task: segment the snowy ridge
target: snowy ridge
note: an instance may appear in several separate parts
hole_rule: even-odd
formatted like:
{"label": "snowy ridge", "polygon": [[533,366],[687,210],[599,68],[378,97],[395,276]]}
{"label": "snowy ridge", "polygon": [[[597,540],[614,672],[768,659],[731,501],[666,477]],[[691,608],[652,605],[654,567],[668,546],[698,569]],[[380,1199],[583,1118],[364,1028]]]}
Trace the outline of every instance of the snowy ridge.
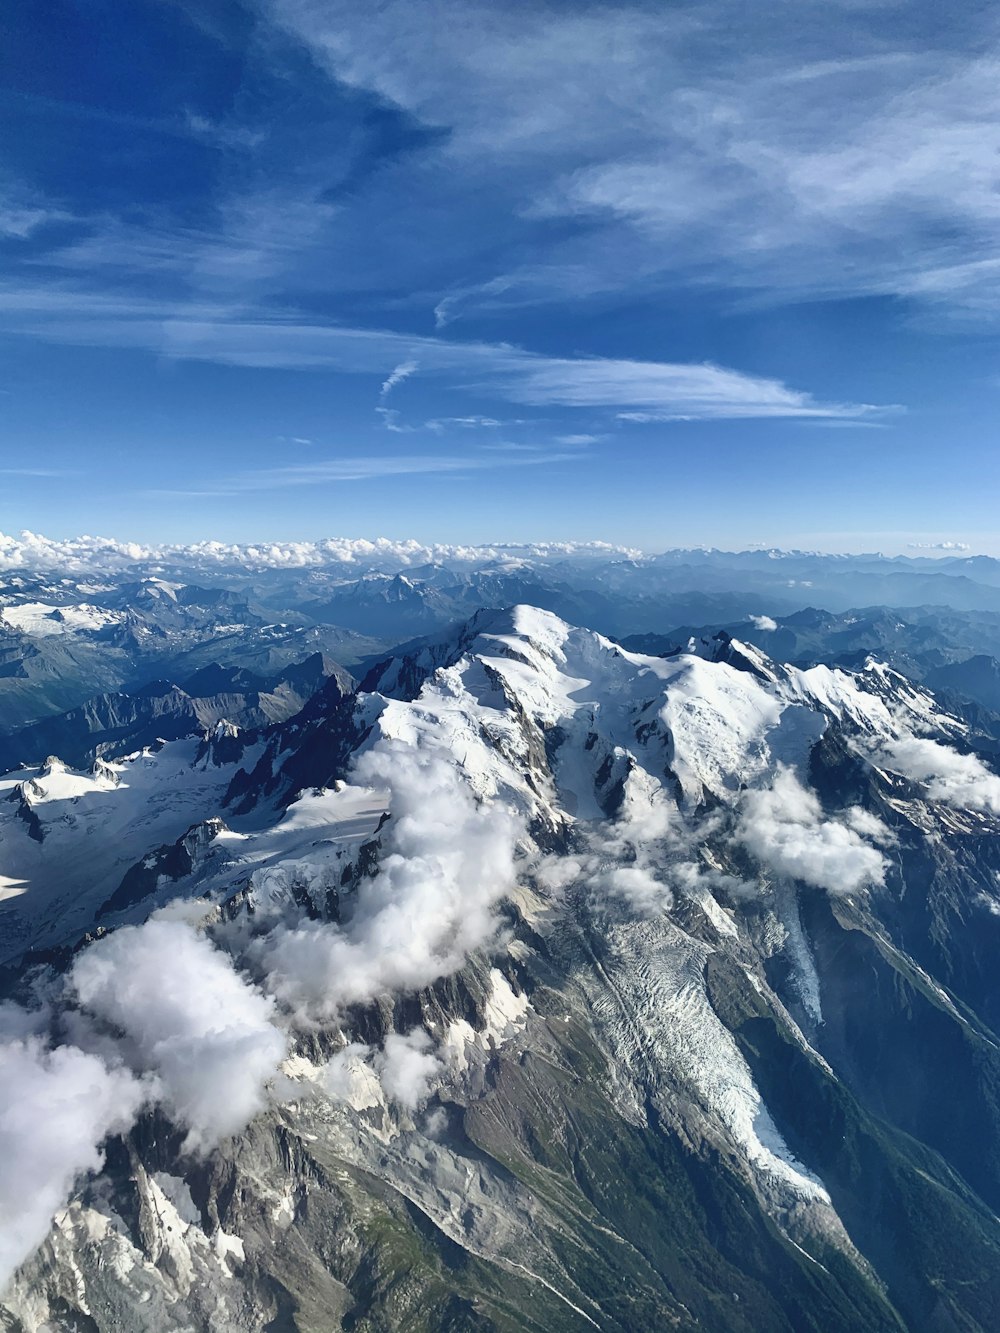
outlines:
{"label": "snowy ridge", "polygon": [[97,631],[122,622],[125,618],[124,613],[109,611],[103,608],[84,603],[76,605],[57,605],[35,602],[26,602],[0,606],[0,626],[5,626],[38,637],[45,637],[82,631]]}
{"label": "snowy ridge", "polygon": [[[744,665],[685,652],[667,660],[628,652],[599,634],[571,627],[554,615],[527,606],[507,612],[483,613],[460,635],[431,644],[405,663],[391,662],[374,684],[377,691],[408,694],[412,683],[424,679],[420,692],[401,707],[385,706],[379,724],[384,734],[413,736],[438,729],[441,741],[480,766],[472,779],[495,793],[501,780],[496,757],[474,737],[485,727],[510,729],[514,724],[503,710],[513,700],[541,729],[561,728],[557,779],[563,799],[593,795],[594,771],[610,752],[626,755],[662,783],[665,767],[679,781],[686,803],[696,807],[706,794],[721,800],[761,781],[778,764],[803,765],[811,745],[832,719],[889,742],[928,726],[958,737],[964,727],[938,709],[930,696],[895,674],[873,668],[861,676],[820,667],[807,671],[769,663],[757,649],[731,640],[724,647],[726,656]],[[509,762],[503,781],[514,791],[522,787],[526,755],[522,746]],[[470,750],[482,751],[474,762]]]}

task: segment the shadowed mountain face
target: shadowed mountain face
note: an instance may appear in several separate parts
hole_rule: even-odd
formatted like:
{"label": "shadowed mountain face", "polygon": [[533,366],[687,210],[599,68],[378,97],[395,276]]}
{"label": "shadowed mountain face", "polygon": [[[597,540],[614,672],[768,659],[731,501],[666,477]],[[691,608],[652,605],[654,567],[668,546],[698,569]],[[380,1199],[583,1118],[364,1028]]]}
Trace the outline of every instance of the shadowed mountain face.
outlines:
{"label": "shadowed mountain face", "polygon": [[0,739],[0,768],[7,770],[55,754],[74,767],[86,767],[96,759],[121,756],[158,742],[196,735],[226,721],[244,730],[256,730],[290,719],[325,685],[341,693],[350,692],[354,679],[342,668],[319,652],[267,679],[244,669],[213,664],[203,668],[179,685],[157,680],[134,692],[97,695],[80,707],[41,721]]}
{"label": "shadowed mountain face", "polygon": [[[152,694],[174,685],[203,698],[226,693],[227,682],[198,684],[197,675],[207,668],[233,670],[236,693],[245,692],[239,682],[239,672],[257,679],[246,689],[268,694],[271,683],[280,688],[282,673],[316,654],[350,665],[389,646],[384,639],[371,639],[335,625],[321,624],[284,606],[278,615],[253,603],[253,592],[194,586],[154,579],[52,579],[0,575],[0,734],[10,735],[54,715],[90,706],[96,696]],[[161,711],[175,712],[184,705],[177,699]],[[116,705],[108,699],[109,727]]]}
{"label": "shadowed mountain face", "polygon": [[[993,965],[1000,942],[1000,780],[970,726],[890,667],[784,666],[738,638],[701,641],[668,659],[637,654],[535,607],[487,612],[372,666],[358,691],[331,673],[294,716],[245,732],[231,725],[79,771],[53,760],[0,783],[6,1082],[35,1113],[16,1122],[9,1163],[30,1162],[33,1191],[12,1192],[0,1242],[7,1269],[2,1315],[10,1329],[263,1329],[744,1330],[993,1330],[1000,1301],[1000,998]],[[212,699],[257,683],[214,668],[195,677],[193,698]],[[48,1133],[85,1085],[87,1110]]]}
{"label": "shadowed mountain face", "polygon": [[1000,664],[996,657],[984,654],[978,654],[965,660],[948,663],[927,671],[925,681],[934,689],[940,691],[949,691],[962,698],[970,699],[995,712],[1000,712]]}

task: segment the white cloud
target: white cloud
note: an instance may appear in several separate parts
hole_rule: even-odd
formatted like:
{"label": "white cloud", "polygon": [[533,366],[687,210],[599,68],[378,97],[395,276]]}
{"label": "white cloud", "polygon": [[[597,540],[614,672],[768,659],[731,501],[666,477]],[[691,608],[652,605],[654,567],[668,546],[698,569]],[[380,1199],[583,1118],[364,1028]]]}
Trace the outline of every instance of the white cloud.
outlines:
{"label": "white cloud", "polygon": [[[182,917],[163,911],[141,926],[123,927],[80,952],[67,976],[66,993],[81,1006],[58,1015],[60,1030],[82,1044],[49,1049],[44,1034],[56,1021],[53,1013],[0,1005],[0,1274],[8,1274],[43,1239],[55,1210],[68,1199],[77,1175],[101,1167],[100,1141],[109,1132],[128,1129],[142,1101],[159,1102],[187,1132],[184,1149],[201,1153],[244,1127],[266,1104],[267,1088],[288,1051],[288,1036],[277,1027],[275,1001],[240,976],[229,958]],[[335,1017],[344,1006],[396,990],[414,990],[460,968],[471,952],[495,937],[498,901],[513,887],[515,840],[521,828],[504,805],[478,802],[452,763],[415,746],[385,740],[362,757],[357,766],[358,779],[387,791],[390,817],[383,833],[383,854],[377,873],[361,883],[352,915],[341,928],[309,922],[293,930],[280,925],[256,948],[270,987],[301,1017]],[[427,1033],[416,1029],[404,1035],[390,1033],[380,1051],[353,1044],[328,1063],[323,1080],[328,1095],[371,1106],[372,1088],[411,1110],[423,1101],[444,1066]]]}
{"label": "white cloud", "polygon": [[[108,282],[109,290],[120,290],[140,277],[227,305],[270,294],[278,282],[325,248],[341,211],[325,197],[329,184],[320,162],[303,161],[300,141],[287,162],[271,152],[266,171],[258,158],[254,173],[230,172],[226,185],[215,193],[212,223],[201,227],[171,221],[161,213],[136,220],[134,213],[115,216],[104,212],[89,216],[85,233],[45,254],[46,264],[73,277],[85,275],[88,280],[118,277],[118,282]],[[255,131],[233,126],[231,137],[252,137]],[[280,120],[271,120],[269,130],[281,130]]]}
{"label": "white cloud", "polygon": [[743,798],[735,836],[761,864],[783,878],[792,879],[836,893],[849,893],[884,882],[886,863],[884,855],[865,841],[860,832],[871,833],[873,827],[863,812],[850,814],[850,823],[825,819],[816,795],[801,784],[792,770],[779,764],[771,788],[748,791]]}
{"label": "white cloud", "polygon": [[387,1035],[382,1050],[376,1055],[373,1063],[386,1095],[412,1110],[425,1100],[434,1081],[440,1077],[443,1067],[441,1056],[433,1049],[434,1043],[424,1030],[416,1028],[404,1035],[395,1033]]}
{"label": "white cloud", "polygon": [[759,631],[766,632],[774,631],[778,629],[777,621],[774,618],[767,615],[751,615],[747,618]]}
{"label": "white cloud", "polygon": [[[881,5],[858,5],[845,24],[840,6],[812,6],[798,23],[775,22],[765,11],[720,0],[696,6],[537,7],[444,0],[417,21],[410,5],[393,0],[363,14],[347,1],[270,0],[268,12],[310,46],[335,79],[371,91],[448,134],[431,159],[446,180],[465,177],[470,191],[502,197],[508,210],[535,216],[588,216],[588,234],[552,240],[537,267],[569,294],[680,275],[692,281],[820,293],[891,292],[996,308],[1000,288],[997,239],[999,63],[975,12],[958,15],[943,40],[928,11],[889,32]],[[506,276],[446,294],[434,311],[440,327],[455,318],[471,299],[499,300],[517,281]]]}
{"label": "white cloud", "polygon": [[434,418],[425,422],[425,428],[438,432],[450,427],[456,427],[466,429],[493,429],[505,424],[496,418],[477,415],[470,416]]}
{"label": "white cloud", "polygon": [[358,1110],[375,1105],[384,1097],[395,1101],[413,1111],[425,1100],[433,1085],[441,1078],[445,1065],[444,1057],[426,1031],[415,1028],[405,1034],[390,1032],[380,1050],[354,1041],[335,1054],[324,1065],[320,1079],[321,1087],[333,1100],[348,1103]]}
{"label": "white cloud", "polygon": [[324,1090],[332,1099],[358,1105],[366,1103],[370,1098],[371,1086],[370,1077],[373,1073],[368,1062],[373,1048],[363,1043],[352,1042],[334,1054],[323,1067],[320,1082]]}
{"label": "white cloud", "polygon": [[580,844],[571,855],[562,854],[544,858],[533,868],[538,879],[550,893],[558,895],[570,887],[583,887],[598,901],[617,898],[641,916],[654,916],[672,908],[676,891],[698,899],[705,890],[720,889],[735,893],[740,887],[738,880],[709,870],[698,862],[695,842],[702,842],[716,829],[713,821],[701,824],[696,840],[675,806],[666,799],[660,786],[635,770],[626,779],[623,806],[615,821],[602,821],[588,830],[586,822],[576,826]]}
{"label": "white cloud", "polygon": [[496,905],[514,886],[514,846],[520,828],[502,804],[478,803],[453,764],[416,746],[383,739],[356,764],[356,780],[387,789],[390,818],[383,832],[383,853],[377,874],[361,881],[350,917],[340,927],[307,920],[289,930],[279,928],[257,945],[257,953],[271,993],[305,1019],[334,1017],[346,1007],[387,993],[416,990],[459,969],[472,951],[487,943],[497,930]]}
{"label": "white cloud", "polygon": [[873,756],[875,762],[925,786],[929,798],[962,809],[974,809],[1000,814],[1000,777],[991,772],[975,755],[963,755],[951,748],[929,739],[910,737],[885,746]]}
{"label": "white cloud", "polygon": [[123,1051],[136,1068],[156,1075],[160,1096],[171,1114],[189,1130],[184,1147],[200,1152],[242,1129],[265,1105],[264,1086],[286,1054],[286,1038],[272,1023],[274,1004],[236,974],[229,958],[183,922],[154,919],[139,927],[125,927],[92,945],[77,958],[69,978],[82,1006],[126,1036]]}
{"label": "white cloud", "polygon": [[589,558],[637,557],[642,553],[634,548],[603,542],[549,542],[469,546],[441,543],[427,544],[408,539],[334,537],[314,541],[237,544],[208,540],[187,545],[152,545],[91,536],[57,540],[25,530],[16,536],[0,532],[0,570],[58,570],[71,573],[127,570],[137,564],[179,563],[207,570],[229,566],[248,569],[359,566],[390,570],[429,563],[446,563],[464,566],[507,559],[544,560],[570,557]]}
{"label": "white cloud", "polygon": [[[240,472],[221,479],[217,488],[193,490],[152,489],[143,493],[149,496],[171,496],[190,499],[211,499],[263,490],[360,482],[395,476],[466,474],[505,467],[540,466],[576,461],[573,454],[536,449],[532,446],[513,446],[515,454],[499,454],[486,450],[472,454],[433,455],[413,454],[349,456],[328,460]],[[387,409],[375,409],[381,415],[386,429],[393,433],[410,434],[412,428],[396,424],[397,413]]]}
{"label": "white cloud", "polygon": [[672,903],[672,895],[662,872],[655,871],[651,866],[637,865],[608,867],[591,875],[589,881],[592,888],[608,894],[616,895],[627,900],[641,914],[653,914],[670,907]]}
{"label": "white cloud", "polygon": [[391,393],[394,388],[418,371],[419,363],[413,360],[407,360],[398,364],[381,385],[380,396],[383,400]]}
{"label": "white cloud", "polygon": [[0,236],[22,239],[26,239],[37,229],[51,219],[46,210],[34,208],[14,208],[0,204]]}
{"label": "white cloud", "polygon": [[499,276],[486,282],[452,292],[440,299],[434,308],[435,327],[439,329],[445,327],[460,317],[466,304],[473,298],[477,298],[477,304],[481,307],[483,303],[482,297],[489,298],[504,294],[513,284],[512,279],[505,276]]}
{"label": "white cloud", "polygon": [[100,1169],[104,1159],[100,1144],[109,1134],[128,1129],[145,1095],[142,1087],[126,1070],[109,1068],[100,1058],[69,1045],[50,1051],[41,1037],[27,1036],[0,1040],[0,1289],[45,1236],[56,1211],[66,1204],[77,1176]]}
{"label": "white cloud", "polygon": [[588,840],[590,856],[582,858],[583,880],[596,895],[615,895],[628,902],[639,913],[650,915],[670,908],[673,902],[671,866],[684,859],[688,850],[688,834],[675,808],[665,801],[658,786],[650,786],[642,775],[634,773],[626,780],[622,807],[617,820],[603,824]]}
{"label": "white cloud", "polygon": [[57,468],[31,467],[0,467],[0,475],[26,478],[30,477],[52,479],[52,478],[78,476],[79,471]]}
{"label": "white cloud", "polygon": [[188,111],[185,117],[185,123],[192,136],[217,146],[246,150],[251,150],[259,145],[266,137],[265,130],[253,130],[247,127],[211,120],[204,116]]}
{"label": "white cloud", "polygon": [[53,223],[72,221],[72,214],[33,191],[16,186],[5,180],[0,180],[0,237],[21,241],[33,237],[36,232]]}
{"label": "white cloud", "polygon": [[951,552],[964,552],[970,550],[970,545],[964,542],[949,540],[941,541],[912,541],[907,544],[909,549],[922,550],[933,550]]}
{"label": "white cloud", "polygon": [[710,364],[677,364],[603,358],[541,358],[520,352],[496,356],[493,368],[498,390],[513,401],[532,406],[606,408],[637,407],[648,411],[618,412],[619,418],[642,422],[694,419],[853,416],[878,411],[868,405],[818,404],[809,394],[788,388],[779,381],[751,376]]}
{"label": "white cloud", "polygon": [[410,364],[419,363],[423,374],[444,378],[455,387],[533,407],[604,408],[635,422],[753,418],[857,419],[886,411],[866,404],[823,403],[778,381],[706,363],[689,364],[596,357],[550,357],[506,344],[464,342],[316,323],[296,323],[284,317],[237,320],[208,312],[190,312],[182,306],[119,305],[88,293],[0,289],[0,304],[9,330],[55,341],[86,345],[142,347],[165,357],[256,368],[314,369],[363,374],[378,372],[390,358],[398,367],[384,382],[390,389]]}
{"label": "white cloud", "polygon": [[850,808],[843,813],[842,821],[864,838],[881,846],[894,846],[898,841],[895,835],[878,817],[858,806]]}

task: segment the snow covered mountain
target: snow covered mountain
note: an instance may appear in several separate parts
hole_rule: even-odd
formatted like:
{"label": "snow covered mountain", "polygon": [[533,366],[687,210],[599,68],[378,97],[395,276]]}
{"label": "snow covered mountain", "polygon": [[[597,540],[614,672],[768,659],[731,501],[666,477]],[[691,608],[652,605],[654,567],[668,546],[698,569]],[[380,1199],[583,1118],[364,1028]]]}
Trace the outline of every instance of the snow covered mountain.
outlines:
{"label": "snow covered mountain", "polygon": [[948,695],[996,711],[1000,703],[1000,616],[992,612],[962,613],[945,606],[910,607],[902,610],[883,606],[853,609],[836,615],[812,606],[784,616],[754,615],[723,624],[677,626],[663,633],[624,636],[623,644],[634,651],[672,654],[692,638],[709,638],[722,631],[758,646],[771,657],[803,666],[825,663],[858,670],[870,655],[890,664],[910,678]]}
{"label": "snow covered mountain", "polygon": [[229,724],[76,773],[57,761],[0,780],[0,930],[6,948],[0,1175],[3,1326],[13,1329],[661,1330],[993,1330],[1000,1298],[1000,998],[993,967],[1000,939],[1000,780],[967,723],[875,659],[856,671],[775,663],[756,647],[724,635],[667,658],[640,655],[534,606],[487,612],[374,665],[355,694],[326,685],[294,716],[248,734]]}

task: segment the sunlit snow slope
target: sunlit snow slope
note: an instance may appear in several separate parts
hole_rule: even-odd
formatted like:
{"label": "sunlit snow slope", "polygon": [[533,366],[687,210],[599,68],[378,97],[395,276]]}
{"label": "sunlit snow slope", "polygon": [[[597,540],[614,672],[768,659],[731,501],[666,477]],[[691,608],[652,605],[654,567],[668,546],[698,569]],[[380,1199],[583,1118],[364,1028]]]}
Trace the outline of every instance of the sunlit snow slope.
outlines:
{"label": "sunlit snow slope", "polygon": [[372,669],[359,692],[246,738],[223,726],[203,742],[178,741],[83,775],[56,763],[6,776],[0,787],[0,900],[11,1003],[3,1012],[7,1069],[41,1124],[87,1086],[94,1119],[50,1151],[34,1142],[31,1115],[10,1122],[8,1152],[32,1163],[32,1202],[16,1169],[0,1175],[14,1222],[2,1235],[10,1328],[183,1328],[794,1329],[989,1329],[1000,1302],[999,997],[991,966],[1000,937],[1000,781],[962,723],[899,675],[872,661],[860,673],[781,666],[726,636],[668,658],[642,656],[530,606],[489,613]]}

